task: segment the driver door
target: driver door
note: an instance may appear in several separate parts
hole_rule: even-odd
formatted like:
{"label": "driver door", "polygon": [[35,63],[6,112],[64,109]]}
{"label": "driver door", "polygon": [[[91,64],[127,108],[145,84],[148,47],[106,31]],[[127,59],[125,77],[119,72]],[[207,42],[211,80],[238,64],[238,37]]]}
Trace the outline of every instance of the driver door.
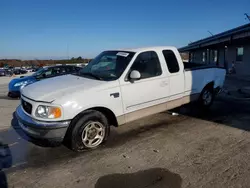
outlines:
{"label": "driver door", "polygon": [[[167,102],[169,89],[168,83],[168,79],[162,70],[160,61],[157,53],[153,51],[142,52],[142,53],[138,55],[131,68],[130,69],[129,74],[132,70],[136,70],[140,72],[141,76],[140,80],[130,82],[127,78],[121,85],[121,89],[123,101],[125,116],[125,121],[127,122],[132,121],[141,117],[160,111],[165,107],[164,102]],[[164,103],[163,107],[160,105]]]}

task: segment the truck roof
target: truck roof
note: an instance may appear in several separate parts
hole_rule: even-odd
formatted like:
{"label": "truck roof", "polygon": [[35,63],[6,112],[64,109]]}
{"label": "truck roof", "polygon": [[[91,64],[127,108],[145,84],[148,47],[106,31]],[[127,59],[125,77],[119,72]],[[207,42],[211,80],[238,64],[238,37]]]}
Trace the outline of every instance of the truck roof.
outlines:
{"label": "truck roof", "polygon": [[149,51],[153,50],[160,50],[160,51],[162,50],[169,49],[173,50],[177,48],[173,46],[153,46],[152,47],[148,47],[136,48],[120,49],[118,49],[123,51],[138,52]]}

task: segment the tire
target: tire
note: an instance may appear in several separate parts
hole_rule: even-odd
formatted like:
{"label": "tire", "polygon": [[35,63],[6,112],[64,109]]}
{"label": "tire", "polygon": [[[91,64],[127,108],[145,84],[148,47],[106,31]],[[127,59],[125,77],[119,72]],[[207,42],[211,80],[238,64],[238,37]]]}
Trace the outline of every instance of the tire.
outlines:
{"label": "tire", "polygon": [[200,96],[199,100],[199,104],[203,109],[207,109],[212,105],[214,100],[214,96],[213,87],[210,87],[208,86],[204,88]]}
{"label": "tire", "polygon": [[79,152],[91,149],[95,149],[96,148],[107,140],[110,131],[110,127],[107,119],[101,112],[93,110],[89,110],[84,112],[79,115],[73,120],[65,137],[64,144],[70,149],[74,151]]}

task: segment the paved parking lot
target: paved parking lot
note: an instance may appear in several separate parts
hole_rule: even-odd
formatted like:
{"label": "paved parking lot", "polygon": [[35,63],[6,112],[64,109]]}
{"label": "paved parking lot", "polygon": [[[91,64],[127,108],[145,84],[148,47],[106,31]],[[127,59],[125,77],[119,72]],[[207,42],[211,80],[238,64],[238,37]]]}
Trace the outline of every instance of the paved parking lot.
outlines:
{"label": "paved parking lot", "polygon": [[250,136],[249,132],[250,128],[250,103],[246,101],[234,101],[221,97],[216,100],[210,111],[206,112],[200,111],[193,104],[176,110],[181,115],[173,116],[166,112],[151,116],[124,126],[112,129],[110,138],[105,145],[95,150],[78,154],[73,152],[62,146],[55,148],[45,148],[34,145],[26,141],[24,135],[19,135],[20,130],[13,115],[19,101],[6,98],[7,84],[3,82],[0,86],[0,142],[1,146],[0,159],[0,168],[4,168],[0,173],[0,182],[7,182],[7,187],[85,187],[108,188],[117,187],[122,188],[129,187],[171,187],[175,188],[186,187],[249,187],[250,183]]}

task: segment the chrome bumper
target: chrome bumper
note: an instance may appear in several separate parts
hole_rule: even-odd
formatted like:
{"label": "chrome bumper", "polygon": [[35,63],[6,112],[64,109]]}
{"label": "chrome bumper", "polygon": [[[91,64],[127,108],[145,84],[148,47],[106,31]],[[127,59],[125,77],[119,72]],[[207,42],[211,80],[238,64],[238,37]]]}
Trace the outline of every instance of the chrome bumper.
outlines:
{"label": "chrome bumper", "polygon": [[33,138],[38,139],[51,141],[62,142],[66,133],[67,130],[70,123],[70,121],[50,122],[39,121],[32,118],[25,113],[22,108],[21,106],[22,105],[18,106],[15,113],[17,118],[18,122],[19,125],[26,134],[27,135]]}

